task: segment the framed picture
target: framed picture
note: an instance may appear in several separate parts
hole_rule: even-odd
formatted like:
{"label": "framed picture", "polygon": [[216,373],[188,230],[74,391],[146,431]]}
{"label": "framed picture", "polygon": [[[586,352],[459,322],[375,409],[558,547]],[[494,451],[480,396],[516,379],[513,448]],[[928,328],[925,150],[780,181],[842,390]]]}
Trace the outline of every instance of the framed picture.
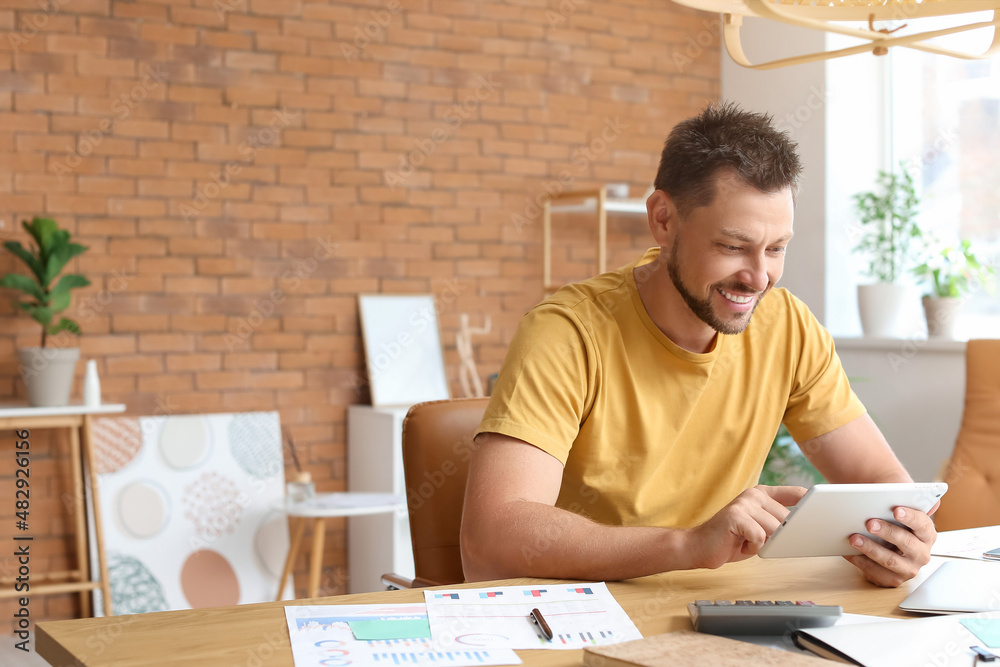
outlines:
{"label": "framed picture", "polygon": [[372,405],[377,407],[410,405],[425,401],[450,398],[444,363],[435,299],[432,294],[403,295],[381,294],[360,294],[358,299],[367,370],[371,391]]}

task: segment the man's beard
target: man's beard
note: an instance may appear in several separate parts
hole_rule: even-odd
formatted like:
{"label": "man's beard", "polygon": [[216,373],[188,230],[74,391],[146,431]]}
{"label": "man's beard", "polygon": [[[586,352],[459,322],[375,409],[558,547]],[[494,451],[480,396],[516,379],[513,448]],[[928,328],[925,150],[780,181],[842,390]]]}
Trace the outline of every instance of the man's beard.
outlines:
{"label": "man's beard", "polygon": [[734,335],[742,333],[749,324],[752,315],[760,301],[762,294],[758,296],[752,309],[730,320],[723,320],[716,312],[712,304],[712,294],[719,289],[738,294],[756,293],[755,289],[743,283],[716,283],[711,286],[709,296],[703,300],[699,298],[685,286],[681,277],[679,260],[680,250],[679,242],[675,242],[667,265],[668,273],[673,284],[687,305],[698,318],[718,332],[727,335]]}

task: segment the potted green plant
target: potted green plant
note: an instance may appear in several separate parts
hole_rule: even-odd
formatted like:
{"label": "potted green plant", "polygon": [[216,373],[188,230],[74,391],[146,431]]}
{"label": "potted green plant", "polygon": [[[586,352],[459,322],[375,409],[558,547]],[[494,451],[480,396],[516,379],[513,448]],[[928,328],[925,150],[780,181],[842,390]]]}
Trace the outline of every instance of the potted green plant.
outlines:
{"label": "potted green plant", "polygon": [[62,333],[80,335],[78,323],[64,317],[56,317],[70,305],[70,291],[75,288],[88,286],[90,281],[82,275],[68,274],[54,282],[70,260],[86,251],[87,247],[70,241],[70,233],[59,228],[55,220],[36,217],[30,223],[25,221],[21,224],[35,242],[30,249],[25,249],[19,241],[6,241],[3,246],[26,265],[30,271],[29,275],[11,273],[0,278],[0,286],[18,290],[28,297],[15,299],[15,306],[27,313],[42,326],[41,347],[25,347],[18,350],[21,374],[28,389],[29,403],[33,406],[60,406],[68,403],[76,362],[79,357],[79,348],[49,345],[50,337]]}
{"label": "potted green plant", "polygon": [[865,272],[875,283],[858,286],[858,301],[863,331],[866,336],[879,337],[893,337],[898,335],[900,320],[909,291],[909,287],[898,282],[913,267],[915,251],[921,246],[923,236],[917,221],[919,201],[911,174],[903,169],[898,173],[879,171],[874,191],[858,193],[853,198],[860,225],[860,232],[854,251],[864,255],[868,263]]}
{"label": "potted green plant", "polygon": [[957,245],[949,245],[936,241],[928,246],[929,250],[926,261],[914,268],[914,274],[929,283],[929,292],[922,297],[929,338],[954,339],[957,318],[965,299],[974,288],[982,286],[992,290],[995,276],[994,268],[982,262],[975,254],[968,239],[961,239]]}
{"label": "potted green plant", "polygon": [[785,426],[781,425],[773,441],[757,483],[772,486],[777,486],[794,484],[808,487],[825,481],[822,475],[809,461],[801,451],[787,430]]}

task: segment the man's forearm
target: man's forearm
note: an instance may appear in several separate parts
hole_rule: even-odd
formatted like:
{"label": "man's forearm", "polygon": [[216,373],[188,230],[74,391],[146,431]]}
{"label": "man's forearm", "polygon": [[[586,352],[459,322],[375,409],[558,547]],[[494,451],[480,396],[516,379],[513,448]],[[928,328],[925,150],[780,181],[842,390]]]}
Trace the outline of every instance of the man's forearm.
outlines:
{"label": "man's forearm", "polygon": [[800,449],[830,483],[872,483],[909,482],[913,480],[893,452],[870,416],[866,414],[833,431],[801,443]]}
{"label": "man's forearm", "polygon": [[603,580],[619,580],[667,571],[695,567],[689,544],[689,532],[682,530],[651,527],[615,527],[598,524],[586,518],[552,506],[529,501],[513,501],[498,509],[490,519],[464,523],[461,540],[464,572],[468,581],[478,581],[517,577],[564,578]]}

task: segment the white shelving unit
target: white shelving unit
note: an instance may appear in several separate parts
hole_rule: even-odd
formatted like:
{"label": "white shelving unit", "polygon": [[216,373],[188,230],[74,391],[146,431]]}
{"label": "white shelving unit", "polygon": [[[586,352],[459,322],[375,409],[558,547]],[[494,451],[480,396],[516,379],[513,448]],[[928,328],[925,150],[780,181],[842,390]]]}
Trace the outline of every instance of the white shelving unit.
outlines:
{"label": "white shelving unit", "polygon": [[[376,408],[365,405],[353,405],[349,407],[347,424],[348,452],[348,490],[352,492],[390,493],[402,496],[406,495],[401,452],[402,423],[410,406]],[[414,571],[408,515],[404,507],[391,514],[352,517],[348,519],[348,560],[350,571],[348,594],[384,590],[379,578],[389,571],[412,579]]]}

